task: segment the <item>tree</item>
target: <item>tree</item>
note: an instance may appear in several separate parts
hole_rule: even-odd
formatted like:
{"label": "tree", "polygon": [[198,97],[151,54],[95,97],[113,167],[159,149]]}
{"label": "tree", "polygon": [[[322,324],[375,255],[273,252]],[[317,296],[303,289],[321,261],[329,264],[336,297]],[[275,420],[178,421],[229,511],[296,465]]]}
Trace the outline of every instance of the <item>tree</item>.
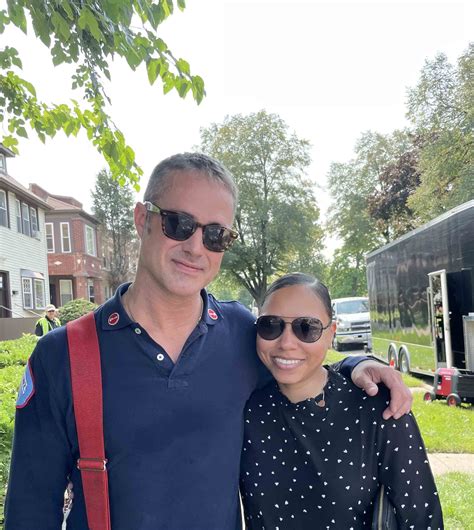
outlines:
{"label": "tree", "polygon": [[71,321],[76,319],[94,310],[98,307],[97,304],[91,302],[82,298],[74,299],[67,303],[59,309],[59,317],[62,325],[64,325]]}
{"label": "tree", "polygon": [[[333,296],[356,296],[365,293],[367,289],[365,274],[365,254],[380,245],[389,242],[396,236],[401,212],[404,218],[410,216],[404,212],[402,202],[389,211],[384,209],[387,203],[382,203],[382,196],[386,202],[392,198],[393,188],[388,187],[389,168],[398,161],[412,144],[407,131],[395,131],[390,136],[368,131],[361,136],[355,147],[355,158],[347,163],[332,163],[328,176],[329,189],[333,200],[327,228],[342,240],[342,246],[335,254],[331,267],[328,281]],[[374,203],[372,212],[377,216],[371,215],[370,200]]]}
{"label": "tree", "polygon": [[260,307],[269,282],[275,274],[288,272],[298,263],[316,263],[320,258],[323,235],[319,223],[319,210],[316,204],[312,185],[305,177],[305,171],[310,162],[308,142],[289,132],[286,124],[279,116],[262,111],[256,113],[226,117],[223,123],[211,125],[201,130],[201,149],[224,163],[235,176],[240,195],[236,216],[236,226],[239,233],[239,239],[225,256],[222,267],[247,289]]}
{"label": "tree", "polygon": [[418,168],[419,150],[414,145],[412,149],[407,151],[400,155],[397,160],[388,164],[381,172],[378,178],[379,182],[379,189],[374,190],[367,198],[368,213],[375,222],[379,230],[391,238],[397,238],[414,228],[417,224],[417,219],[412,209],[408,204],[408,200],[420,184],[420,176]]}
{"label": "tree", "polygon": [[432,60],[427,60],[421,74],[418,84],[408,92],[408,116],[416,129],[418,135],[425,138],[424,146],[421,150],[418,166],[421,181],[419,186],[410,197],[408,203],[422,221],[426,221],[459,204],[474,198],[474,42],[468,47],[455,66],[449,63],[445,54],[439,54]]}
{"label": "tree", "polygon": [[[0,139],[4,146],[18,154],[19,137],[28,138],[27,126],[43,141],[60,131],[75,136],[82,130],[107,163],[113,177],[123,184],[127,179],[136,187],[142,171],[135,161],[135,154],[107,112],[107,106],[111,103],[104,88],[103,78],[110,80],[109,62],[116,56],[124,58],[133,71],[144,63],[151,85],[160,76],[165,94],[174,88],[182,98],[190,91],[198,104],[204,96],[204,85],[201,77],[191,75],[189,64],[183,59],[176,59],[167,45],[157,34],[158,27],[174,10],[174,0],[142,0],[138,2],[123,0],[96,2],[78,2],[71,0],[52,2],[44,0],[9,0],[6,9],[0,9],[0,35],[9,26],[18,28],[26,34],[30,25],[41,43],[50,50],[54,66],[66,63],[74,65],[75,69],[72,78],[72,88],[80,93],[85,106],[76,101],[48,104],[38,99],[34,85],[21,76],[22,62],[17,50],[9,45],[0,50],[0,121],[7,124],[9,132]],[[185,6],[184,0],[177,0],[177,7],[182,10]]]}
{"label": "tree", "polygon": [[110,173],[104,170],[98,173],[94,190],[92,194],[94,215],[103,225],[105,238],[104,242],[105,254],[109,254],[109,279],[110,287],[114,290],[122,283],[129,280],[133,274],[137,260],[138,243],[135,232],[133,215],[134,197],[130,185],[117,186]]}

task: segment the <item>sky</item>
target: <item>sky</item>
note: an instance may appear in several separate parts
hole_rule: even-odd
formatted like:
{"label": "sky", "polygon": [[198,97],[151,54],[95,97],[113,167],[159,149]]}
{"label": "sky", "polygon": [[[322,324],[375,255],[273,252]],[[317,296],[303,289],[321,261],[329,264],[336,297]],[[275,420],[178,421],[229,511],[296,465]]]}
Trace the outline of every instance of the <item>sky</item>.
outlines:
{"label": "sky", "polygon": [[[326,191],[326,178],[331,162],[344,162],[351,159],[355,142],[363,131],[371,130],[386,133],[408,125],[405,115],[407,88],[416,84],[425,61],[443,51],[453,63],[466,50],[469,42],[473,40],[474,0],[434,2],[427,0],[348,0],[344,1],[294,0],[188,0],[185,12],[177,12],[159,27],[160,34],[176,57],[182,57],[190,63],[192,72],[204,78],[207,96],[199,106],[189,96],[184,101],[172,92],[164,96],[160,84],[149,85],[144,66],[133,73],[124,62],[116,61],[112,67],[112,82],[106,86],[112,101],[110,113],[132,147],[144,172],[140,188],[145,189],[149,174],[160,160],[174,153],[192,150],[199,142],[199,129],[223,121],[226,115],[253,113],[263,109],[281,116],[296,135],[310,141],[312,162],[307,175],[315,182],[315,193],[324,220],[330,207],[330,198]],[[103,160],[83,136],[67,138],[60,133],[44,145],[33,137],[20,143],[20,155],[8,161],[8,173],[25,185],[34,182],[55,194],[74,196],[90,211],[92,203],[90,194],[96,175],[104,166]],[[78,95],[70,90],[69,67],[52,67],[48,50],[35,38],[31,26],[26,37],[18,30],[3,34],[1,43],[17,47],[22,56],[24,77],[35,83],[39,98],[48,101],[65,101]],[[328,238],[327,244],[329,255],[338,242]]]}

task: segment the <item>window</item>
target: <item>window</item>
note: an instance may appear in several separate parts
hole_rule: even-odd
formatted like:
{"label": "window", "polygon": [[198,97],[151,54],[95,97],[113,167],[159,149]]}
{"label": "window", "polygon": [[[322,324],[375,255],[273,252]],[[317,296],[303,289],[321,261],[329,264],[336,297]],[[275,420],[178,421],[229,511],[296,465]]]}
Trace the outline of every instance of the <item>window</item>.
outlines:
{"label": "window", "polygon": [[46,236],[47,252],[49,253],[53,253],[55,252],[54,239],[54,227],[53,223],[45,223],[45,232]]}
{"label": "window", "polygon": [[32,284],[32,279],[30,278],[22,278],[23,300],[23,307],[27,309],[32,309],[33,307]]}
{"label": "window", "polygon": [[32,237],[39,237],[39,227],[37,213],[36,209],[32,207],[30,207],[30,213],[31,229],[31,233]]}
{"label": "window", "polygon": [[64,222],[60,224],[61,230],[61,242],[62,252],[67,253],[71,252],[70,236],[69,229],[69,224],[68,222]]}
{"label": "window", "polygon": [[87,283],[88,291],[88,297],[89,301],[94,303],[95,301],[94,286],[94,282],[92,279],[88,279],[88,285]]}
{"label": "window", "polygon": [[17,198],[16,200],[16,213],[17,229],[19,233],[22,233],[22,227],[21,208],[21,204],[19,200]]}
{"label": "window", "polygon": [[86,253],[90,255],[96,256],[96,249],[95,230],[91,227],[87,225],[85,225],[85,231]]}
{"label": "window", "polygon": [[72,280],[59,280],[60,301],[60,305],[63,306],[64,305],[73,299],[73,297]]}
{"label": "window", "polygon": [[37,209],[17,199],[15,200],[16,206],[16,221],[18,233],[19,232],[31,237],[38,237],[39,232],[39,228],[38,215]]}
{"label": "window", "polygon": [[30,218],[28,205],[24,203],[21,203],[22,219],[22,230],[23,234],[30,236],[31,236]]}
{"label": "window", "polygon": [[9,226],[8,219],[8,214],[7,195],[5,191],[4,190],[0,190],[0,225],[7,227]]}
{"label": "window", "polygon": [[45,282],[42,273],[22,269],[21,272],[22,289],[23,299],[23,307],[26,309],[44,309],[46,302]]}
{"label": "window", "polygon": [[44,280],[39,279],[35,279],[33,280],[34,286],[34,290],[35,308],[39,308],[43,309],[45,306],[45,287]]}
{"label": "window", "polygon": [[0,155],[0,172],[5,173],[6,173],[6,159],[4,154],[2,152]]}

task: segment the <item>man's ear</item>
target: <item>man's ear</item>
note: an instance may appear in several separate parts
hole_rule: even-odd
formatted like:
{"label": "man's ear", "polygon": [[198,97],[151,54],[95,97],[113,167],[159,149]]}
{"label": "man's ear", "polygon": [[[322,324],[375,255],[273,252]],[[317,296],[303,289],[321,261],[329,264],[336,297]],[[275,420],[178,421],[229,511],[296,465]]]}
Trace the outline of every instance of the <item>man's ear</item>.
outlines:
{"label": "man's ear", "polygon": [[147,219],[147,211],[145,206],[143,203],[137,202],[135,206],[134,213],[134,221],[137,233],[141,240],[146,227]]}

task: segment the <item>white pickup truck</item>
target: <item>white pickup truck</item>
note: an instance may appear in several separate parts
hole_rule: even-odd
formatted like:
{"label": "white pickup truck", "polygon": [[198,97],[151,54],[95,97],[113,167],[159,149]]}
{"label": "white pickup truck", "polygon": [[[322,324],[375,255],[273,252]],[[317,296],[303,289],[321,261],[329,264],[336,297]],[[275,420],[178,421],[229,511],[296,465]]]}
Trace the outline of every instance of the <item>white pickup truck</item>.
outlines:
{"label": "white pickup truck", "polygon": [[341,298],[332,300],[333,319],[336,323],[336,332],[333,341],[333,348],[340,351],[343,346],[351,344],[358,345],[362,347],[368,345],[371,333],[368,297],[349,297],[347,298]]}

